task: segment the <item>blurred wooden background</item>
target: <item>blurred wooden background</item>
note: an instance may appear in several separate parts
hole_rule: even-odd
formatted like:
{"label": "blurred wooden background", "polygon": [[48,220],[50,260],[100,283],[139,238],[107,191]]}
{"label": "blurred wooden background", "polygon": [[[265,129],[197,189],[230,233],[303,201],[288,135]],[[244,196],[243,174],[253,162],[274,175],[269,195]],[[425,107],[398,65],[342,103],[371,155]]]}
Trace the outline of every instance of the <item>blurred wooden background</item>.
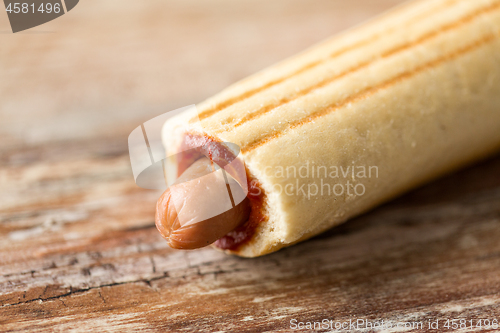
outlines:
{"label": "blurred wooden background", "polygon": [[127,133],[140,123],[164,112],[202,101],[238,80],[296,53],[340,31],[375,15],[401,2],[397,0],[368,1],[286,0],[273,1],[259,0],[232,1],[228,0],[107,1],[87,0],[79,3],[75,9],[55,21],[12,35],[5,11],[0,11],[0,82],[1,114],[0,145],[24,143],[39,144],[47,141],[90,138]]}
{"label": "blurred wooden background", "polygon": [[227,256],[209,248],[184,253],[169,249],[154,227],[154,206],[159,193],[138,188],[133,181],[127,149],[127,134],[141,123],[161,113],[198,102],[246,76],[402,2],[398,0],[369,1],[365,0],[245,0],[107,1],[85,0],[63,17],[25,32],[11,34],[5,11],[0,14],[0,331],[77,331],[119,331],[135,329],[157,331],[290,331],[290,319],[302,321],[363,319],[401,321],[500,318],[500,157],[493,159],[429,185],[312,240],[264,257],[250,260]]}

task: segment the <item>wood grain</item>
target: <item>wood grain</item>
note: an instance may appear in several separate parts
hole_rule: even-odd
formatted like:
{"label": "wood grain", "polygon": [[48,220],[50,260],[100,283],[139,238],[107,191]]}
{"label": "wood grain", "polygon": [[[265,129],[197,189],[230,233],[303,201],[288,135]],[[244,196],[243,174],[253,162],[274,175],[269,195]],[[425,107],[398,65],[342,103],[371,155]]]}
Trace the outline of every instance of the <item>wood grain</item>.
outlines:
{"label": "wood grain", "polygon": [[[126,25],[121,21],[115,25],[103,19],[112,3],[86,1],[80,4],[66,17],[42,29],[70,29],[78,38],[66,32],[23,34],[19,40],[10,35],[1,35],[0,69],[10,80],[0,84],[2,120],[0,151],[0,331],[113,331],[289,332],[291,320],[306,321],[365,319],[397,322],[460,319],[500,319],[500,156],[430,184],[316,238],[261,258],[245,259],[229,256],[210,248],[183,252],[170,249],[154,227],[154,206],[159,193],[138,188],[133,181],[127,149],[127,132],[162,108],[193,103],[225,85],[303,47],[398,2],[315,1],[316,8],[297,0],[252,6],[248,0],[235,5],[227,1],[211,2],[227,12],[219,12],[203,2],[172,2],[168,15],[175,21],[163,24],[183,31],[194,21],[204,23],[214,36],[225,36],[223,41],[202,43],[195,28],[178,42],[178,52],[165,67],[147,69],[145,64],[124,68],[134,57],[162,55],[152,47],[167,32],[146,33],[162,25],[163,16],[154,12],[163,8],[159,1],[151,1],[151,7],[131,3],[118,10],[122,18],[134,11],[139,14],[124,34],[144,47],[117,60],[117,67],[112,67],[112,57],[131,45],[116,45],[99,53],[98,46]],[[55,50],[70,53],[73,46],[83,57],[97,51],[96,64],[61,61],[78,80],[58,81],[64,73],[48,55]],[[231,53],[231,46],[241,42],[241,34],[252,24],[278,27],[243,52]],[[178,75],[194,63],[209,74],[189,74],[184,81],[162,81],[153,73],[170,73],[179,64]],[[110,31],[99,37],[85,22],[92,8],[102,8],[92,25],[109,24]],[[180,58],[195,45],[212,56]],[[53,42],[29,55],[27,41]],[[128,75],[135,88],[107,85]],[[304,30],[296,39],[282,33],[295,28],[299,19]],[[142,84],[164,85],[152,98]],[[216,59],[221,55],[233,56],[243,56],[228,65]],[[212,86],[205,76],[220,71]],[[32,86],[23,92],[21,88],[30,77]],[[96,79],[100,65],[110,66]],[[14,57],[20,56],[34,75]],[[74,43],[86,40],[88,49]],[[52,133],[69,122],[68,129]],[[279,39],[284,47],[275,46]],[[405,331],[426,331],[409,328]]]}

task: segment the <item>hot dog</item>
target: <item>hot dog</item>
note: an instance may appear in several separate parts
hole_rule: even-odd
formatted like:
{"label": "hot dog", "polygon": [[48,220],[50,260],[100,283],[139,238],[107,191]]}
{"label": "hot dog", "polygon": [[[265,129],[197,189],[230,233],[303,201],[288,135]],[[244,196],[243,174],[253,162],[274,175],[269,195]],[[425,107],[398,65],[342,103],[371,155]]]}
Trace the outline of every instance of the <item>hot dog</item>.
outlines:
{"label": "hot dog", "polygon": [[[241,209],[245,214],[235,210],[229,218],[217,219],[217,230],[204,240],[193,228],[184,234],[198,245],[206,244],[229,231],[213,245],[234,254],[249,257],[259,256],[302,241],[337,225],[419,185],[500,150],[500,0],[420,0],[409,4],[234,85],[216,96],[198,105],[197,112],[191,111],[171,119],[163,127],[163,143],[171,150],[182,143],[194,149],[199,142],[211,142],[220,156],[230,156],[226,141],[241,148],[237,158],[245,168],[250,183],[247,203]],[[159,201],[157,222],[162,227],[170,225],[168,198],[168,193]],[[185,197],[186,207],[203,197],[203,191],[194,191]],[[188,127],[194,118],[199,119],[201,126]],[[187,246],[188,238],[183,238],[177,247]],[[177,238],[164,230],[163,234],[177,242]],[[198,230],[209,231],[206,224]],[[180,127],[184,132],[171,130]]]}

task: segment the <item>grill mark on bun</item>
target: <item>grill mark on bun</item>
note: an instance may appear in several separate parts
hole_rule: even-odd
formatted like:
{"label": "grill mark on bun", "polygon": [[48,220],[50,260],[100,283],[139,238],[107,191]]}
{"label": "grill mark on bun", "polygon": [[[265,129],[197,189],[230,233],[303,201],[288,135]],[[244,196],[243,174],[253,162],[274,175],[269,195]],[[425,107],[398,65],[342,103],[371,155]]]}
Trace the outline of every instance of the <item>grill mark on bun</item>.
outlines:
{"label": "grill mark on bun", "polygon": [[491,12],[500,8],[500,2],[494,4],[480,9],[454,22],[443,26],[439,29],[431,31],[412,42],[402,44],[379,55],[375,55],[369,60],[363,62],[341,73],[325,79],[296,93],[292,96],[285,97],[278,101],[264,106],[252,113],[244,117],[239,121],[233,125],[231,129],[227,130],[216,130],[213,134],[219,134],[225,132],[230,132],[235,129],[270,112],[275,109],[307,95],[315,90],[322,88],[346,76],[357,72],[370,66],[379,61],[411,49],[415,48],[432,39],[438,37],[447,32],[455,30],[487,13]]}
{"label": "grill mark on bun", "polygon": [[[247,91],[237,96],[229,98],[199,113],[198,116],[199,120],[205,119],[237,103],[247,99],[270,88],[307,71],[324,63],[365,45],[367,45],[383,37],[387,37],[388,33],[401,29],[401,27],[391,27],[384,31],[373,35],[365,39],[337,51],[324,58],[313,61],[285,76],[271,81],[259,87]],[[445,10],[452,7],[459,0],[451,0],[432,8],[425,12],[415,16],[410,20],[413,22],[419,22],[422,17],[426,18],[429,14],[433,13],[441,7]],[[401,6],[401,11],[405,10],[407,6],[410,7],[410,4]],[[393,14],[394,10],[390,13]]]}
{"label": "grill mark on bun", "polygon": [[398,83],[411,78],[425,71],[439,66],[477,49],[499,38],[500,30],[493,34],[489,34],[478,40],[449,54],[445,55],[416,68],[398,75],[378,85],[364,89],[360,92],[345,99],[337,103],[331,105],[318,112],[317,112],[293,122],[284,130],[272,132],[242,147],[241,150],[244,153],[248,153],[265,144],[284,135],[287,130],[291,130],[311,122],[319,118],[327,115],[345,106],[350,103],[358,102],[367,98]]}

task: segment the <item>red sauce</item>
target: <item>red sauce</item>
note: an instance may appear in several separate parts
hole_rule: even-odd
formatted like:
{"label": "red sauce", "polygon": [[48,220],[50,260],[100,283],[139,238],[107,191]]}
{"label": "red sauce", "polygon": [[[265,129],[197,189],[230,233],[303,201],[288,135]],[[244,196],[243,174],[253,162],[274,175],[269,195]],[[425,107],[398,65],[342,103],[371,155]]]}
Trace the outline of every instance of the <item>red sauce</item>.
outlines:
{"label": "red sauce", "polygon": [[[235,161],[239,163],[233,163],[231,171],[226,169],[234,178],[239,179],[238,175],[242,172],[246,175],[248,190],[247,198],[250,200],[251,212],[249,218],[246,222],[214,243],[220,249],[236,251],[244,244],[249,242],[252,238],[259,224],[267,221],[267,217],[263,212],[263,206],[265,194],[257,180],[252,177],[244,165],[239,159]],[[235,160],[236,156],[217,139],[209,136],[203,136],[190,134],[186,134],[179,150],[183,151],[178,158],[178,175],[182,174],[193,162],[203,156],[207,156],[215,163],[222,167]]]}
{"label": "red sauce", "polygon": [[247,222],[229,233],[214,243],[218,248],[236,251],[242,245],[250,241],[252,238],[259,224],[267,220],[267,218],[263,212],[263,204],[265,195],[257,181],[251,178],[247,171],[248,190],[249,189],[247,197],[250,201],[251,210],[249,218]]}

